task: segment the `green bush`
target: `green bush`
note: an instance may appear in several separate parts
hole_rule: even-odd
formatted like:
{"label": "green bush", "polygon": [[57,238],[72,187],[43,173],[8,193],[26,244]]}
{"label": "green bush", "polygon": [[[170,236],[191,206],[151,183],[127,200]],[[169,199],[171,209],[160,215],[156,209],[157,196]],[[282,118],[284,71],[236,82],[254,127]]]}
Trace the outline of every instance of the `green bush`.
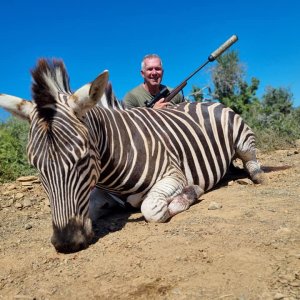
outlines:
{"label": "green bush", "polygon": [[270,114],[268,114],[261,112],[255,115],[253,114],[247,114],[243,115],[245,121],[252,129],[255,133],[257,138],[257,149],[265,150],[287,149],[294,146],[296,140],[300,139],[300,123],[297,117],[296,111],[293,111],[289,114],[285,115],[278,112],[274,112]]}
{"label": "green bush", "polygon": [[0,182],[5,182],[13,180],[20,176],[30,175],[36,173],[35,169],[31,167],[27,161],[26,150],[27,140],[28,138],[29,124],[26,122],[13,117],[11,117],[4,123],[0,124]]}

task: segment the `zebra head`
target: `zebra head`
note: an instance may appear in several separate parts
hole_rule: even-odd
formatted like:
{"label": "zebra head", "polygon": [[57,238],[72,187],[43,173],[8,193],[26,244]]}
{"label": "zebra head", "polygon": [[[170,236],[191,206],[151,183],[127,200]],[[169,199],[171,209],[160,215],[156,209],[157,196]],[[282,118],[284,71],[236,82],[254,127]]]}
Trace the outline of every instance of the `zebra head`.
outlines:
{"label": "zebra head", "polygon": [[57,60],[49,61],[42,58],[32,72],[33,82],[32,88],[33,102],[15,97],[0,94],[0,106],[20,117],[27,119],[30,123],[29,141],[27,147],[28,161],[39,170],[42,184],[50,200],[53,229],[53,234],[51,241],[58,252],[73,252],[87,247],[93,236],[92,225],[88,215],[90,193],[99,178],[100,170],[94,145],[90,140],[89,131],[85,121],[86,113],[97,104],[97,102],[102,96],[108,81],[108,72],[104,71],[91,83],[85,85],[74,93],[70,91],[68,75],[62,61]]}

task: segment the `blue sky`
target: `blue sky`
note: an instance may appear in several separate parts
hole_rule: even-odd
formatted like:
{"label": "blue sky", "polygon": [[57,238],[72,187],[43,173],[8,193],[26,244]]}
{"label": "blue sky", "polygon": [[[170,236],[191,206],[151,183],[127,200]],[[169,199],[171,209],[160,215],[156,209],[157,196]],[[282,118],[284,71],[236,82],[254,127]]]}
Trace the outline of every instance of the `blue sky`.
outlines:
{"label": "blue sky", "polygon": [[[203,1],[199,0],[171,1],[158,0],[148,1],[94,1],[65,1],[61,0],[43,1],[31,0],[27,1],[11,0],[1,2],[0,30],[1,34],[0,59],[0,92],[31,99],[30,87],[31,83],[30,71],[41,57],[63,59],[69,72],[71,88],[75,90],[84,84],[92,80],[105,69],[109,70],[114,90],[118,98],[122,99],[126,92],[140,83],[140,61],[145,54],[156,53],[162,57],[165,70],[164,83],[174,87],[207,60],[207,56],[234,33],[240,38],[231,48],[238,51],[240,59],[246,66],[247,82],[253,77],[260,79],[259,97],[263,94],[267,86],[289,88],[293,94],[294,106],[300,106],[300,5],[298,0],[274,1],[255,0],[247,1]],[[209,68],[215,63],[211,63],[192,78],[184,91],[185,95],[189,95],[192,85],[203,87],[210,83]],[[0,120],[10,115],[0,109]]]}

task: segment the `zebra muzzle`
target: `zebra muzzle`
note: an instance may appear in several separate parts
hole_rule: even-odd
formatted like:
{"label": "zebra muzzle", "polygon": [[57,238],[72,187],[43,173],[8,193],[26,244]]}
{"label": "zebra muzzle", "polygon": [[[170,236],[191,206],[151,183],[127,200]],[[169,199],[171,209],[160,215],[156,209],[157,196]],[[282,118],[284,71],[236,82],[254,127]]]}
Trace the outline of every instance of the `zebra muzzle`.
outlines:
{"label": "zebra muzzle", "polygon": [[94,235],[92,228],[92,223],[90,219],[84,219],[81,217],[74,217],[69,220],[69,222],[66,226],[62,228],[58,228],[57,226],[53,224],[53,234],[51,240],[51,242],[57,251],[63,253],[71,253],[79,251],[87,248],[93,239]]}

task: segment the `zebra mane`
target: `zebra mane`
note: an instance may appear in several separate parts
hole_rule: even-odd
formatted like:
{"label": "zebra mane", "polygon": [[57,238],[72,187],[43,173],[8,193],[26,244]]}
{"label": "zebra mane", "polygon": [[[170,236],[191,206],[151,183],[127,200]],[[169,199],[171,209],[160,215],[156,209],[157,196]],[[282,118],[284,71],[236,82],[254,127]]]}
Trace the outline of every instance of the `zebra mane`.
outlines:
{"label": "zebra mane", "polygon": [[[69,77],[65,66],[62,60],[56,59],[47,59],[43,58],[38,60],[37,66],[31,70],[33,80],[32,87],[32,97],[33,101],[36,105],[39,115],[49,121],[55,113],[56,109],[55,108],[58,101],[63,101],[61,97],[58,97],[58,93],[61,93],[70,95],[72,94],[69,83]],[[116,97],[112,89],[111,83],[108,82],[103,95],[98,101],[98,105],[103,107],[115,109],[124,109],[121,102]]]}
{"label": "zebra mane", "polygon": [[63,61],[56,59],[48,60],[50,59],[39,59],[37,65],[31,72],[33,80],[32,89],[32,95],[33,101],[38,105],[36,106],[41,107],[57,103],[57,93],[60,92],[70,94],[69,78]]}

